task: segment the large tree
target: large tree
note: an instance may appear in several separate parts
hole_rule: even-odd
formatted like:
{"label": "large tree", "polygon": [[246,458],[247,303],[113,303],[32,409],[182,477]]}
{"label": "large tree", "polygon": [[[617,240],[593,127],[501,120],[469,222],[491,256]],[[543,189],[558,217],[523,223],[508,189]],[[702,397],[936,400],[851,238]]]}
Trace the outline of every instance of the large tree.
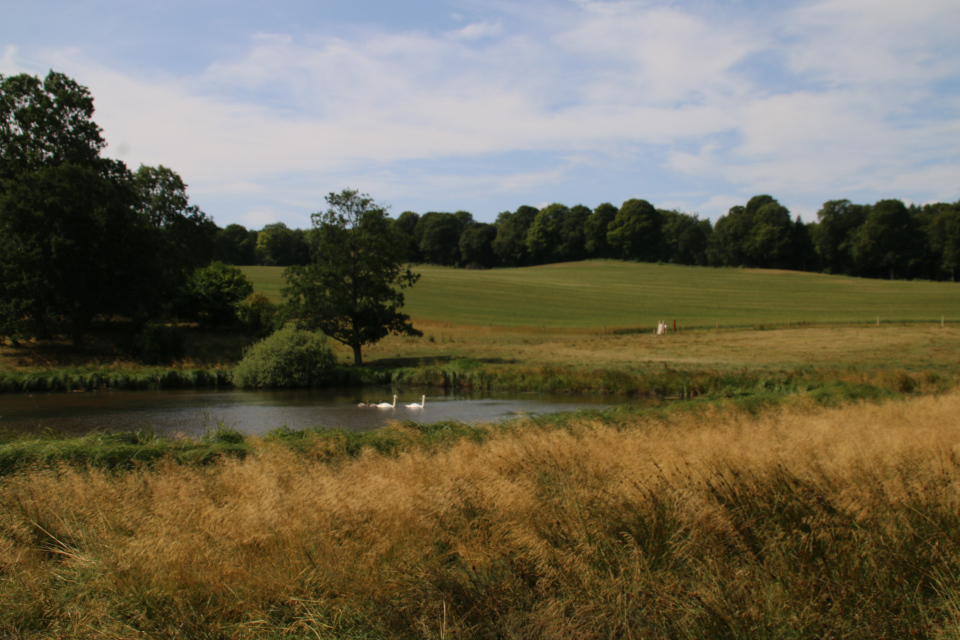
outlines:
{"label": "large tree", "polygon": [[401,312],[404,302],[402,289],[412,286],[420,276],[411,272],[406,261],[406,251],[383,206],[376,204],[368,195],[347,189],[339,193],[330,193],[326,198],[329,207],[326,212],[312,214],[313,263],[303,266],[292,266],[284,271],[286,286],[283,290],[289,312],[301,327],[320,331],[353,349],[355,365],[362,365],[362,346],[376,342],[392,333],[420,336],[421,332],[413,328],[407,315]]}
{"label": "large tree", "polygon": [[921,239],[916,221],[902,201],[894,199],[882,200],[871,206],[865,221],[857,230],[852,247],[853,256],[863,271],[870,275],[881,275],[886,271],[892,281],[899,274],[902,278],[912,265],[917,254],[917,245]]}
{"label": "large tree", "polygon": [[939,262],[938,266],[945,272],[949,273],[952,282],[957,282],[957,272],[960,268],[960,203],[949,205],[940,204],[936,214],[929,223],[927,231],[930,244],[935,256]]}
{"label": "large tree", "polygon": [[608,226],[607,240],[620,259],[653,262],[659,258],[662,229],[661,215],[647,200],[632,199],[623,203],[612,222]]}
{"label": "large tree", "polygon": [[149,284],[156,275],[144,257],[157,253],[145,220],[137,212],[137,196],[128,170],[122,163],[99,157],[105,143],[93,119],[93,100],[88,90],[64,75],[51,71],[43,81],[25,74],[0,79],[0,334],[12,337],[42,337],[66,332],[79,347],[95,315],[136,314],[151,294]]}
{"label": "large tree", "polygon": [[855,263],[852,253],[852,248],[857,231],[866,220],[869,210],[868,206],[853,204],[848,199],[826,201],[817,213],[818,222],[811,231],[814,247],[821,259],[824,270],[828,273],[852,275],[855,271]]}
{"label": "large tree", "polygon": [[156,167],[141,165],[132,178],[132,183],[137,195],[137,211],[153,231],[158,250],[154,256],[141,256],[141,262],[145,263],[151,258],[157,262],[156,267],[161,276],[154,289],[162,300],[170,300],[183,289],[192,272],[211,263],[215,255],[215,240],[218,229],[214,222],[196,206],[190,204],[186,185],[176,172],[161,165]]}

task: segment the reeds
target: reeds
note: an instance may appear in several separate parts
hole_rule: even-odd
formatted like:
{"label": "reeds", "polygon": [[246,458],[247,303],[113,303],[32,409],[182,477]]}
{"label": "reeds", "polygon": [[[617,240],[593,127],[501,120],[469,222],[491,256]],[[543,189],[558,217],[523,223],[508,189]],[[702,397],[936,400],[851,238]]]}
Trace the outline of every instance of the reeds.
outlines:
{"label": "reeds", "polygon": [[177,389],[232,387],[230,371],[222,369],[171,369],[150,367],[133,370],[121,369],[117,370],[107,369],[92,371],[84,371],[72,368],[44,371],[8,372],[0,374],[0,393],[25,393],[91,391],[111,389],[120,390]]}
{"label": "reeds", "polygon": [[[960,535],[960,392],[931,397],[827,408],[806,399],[750,413],[730,402],[667,413],[593,415],[484,429],[482,438],[444,437],[441,425],[432,436],[444,446],[362,447],[340,456],[337,441],[304,435],[294,451],[290,434],[252,443],[255,455],[203,467],[166,464],[119,473],[64,466],[6,476],[0,487],[0,634],[12,637],[369,638],[946,638],[959,633]],[[395,440],[424,438],[412,424],[390,427]]]}

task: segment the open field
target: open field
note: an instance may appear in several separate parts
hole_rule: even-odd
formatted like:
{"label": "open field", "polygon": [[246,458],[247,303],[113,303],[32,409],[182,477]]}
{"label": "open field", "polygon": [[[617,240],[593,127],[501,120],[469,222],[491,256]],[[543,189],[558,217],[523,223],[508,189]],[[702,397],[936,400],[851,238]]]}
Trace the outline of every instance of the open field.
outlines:
{"label": "open field", "polygon": [[[250,456],[205,467],[160,464],[121,474],[67,466],[7,476],[0,485],[0,631],[5,637],[140,638],[759,638],[951,638],[960,633],[960,495],[960,392],[828,409],[800,398],[750,413],[729,404],[692,404],[664,412],[609,412],[477,428],[477,437],[342,456],[327,437],[252,441]],[[417,433],[416,424],[392,427],[398,442]]]}
{"label": "open field", "polygon": [[[604,261],[593,261],[526,268],[474,271],[428,266],[415,267],[422,277],[416,285],[406,291],[406,312],[417,322],[473,326],[520,327],[591,330],[655,327],[659,320],[675,321],[684,327],[783,325],[804,322],[831,323],[863,323],[880,321],[916,321],[939,322],[942,315],[952,321],[960,321],[960,284],[875,280],[786,271],[697,267]],[[282,283],[282,267],[242,267],[257,289],[277,301]]]}

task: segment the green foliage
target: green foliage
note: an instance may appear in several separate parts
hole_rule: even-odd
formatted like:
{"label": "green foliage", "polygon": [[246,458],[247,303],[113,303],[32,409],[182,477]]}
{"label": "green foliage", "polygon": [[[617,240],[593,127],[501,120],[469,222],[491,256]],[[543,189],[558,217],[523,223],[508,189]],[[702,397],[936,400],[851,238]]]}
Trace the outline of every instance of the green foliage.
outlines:
{"label": "green foliage", "polygon": [[459,245],[462,263],[469,268],[483,267],[488,268],[494,267],[496,258],[492,246],[497,234],[497,229],[495,225],[484,223],[475,223],[468,226],[461,235]]}
{"label": "green foliage", "polygon": [[518,208],[515,213],[503,212],[497,217],[497,235],[492,245],[493,250],[501,266],[512,267],[523,266],[529,264],[529,255],[527,241],[528,230],[540,211],[534,207],[524,205]]}
{"label": "green foliage", "polygon": [[199,440],[178,439],[174,440],[158,436],[149,427],[133,432],[98,432],[79,437],[62,436],[57,434],[25,435],[8,434],[0,437],[0,476],[31,468],[68,464],[83,468],[97,468],[114,471],[133,469],[168,459],[182,464],[203,465],[214,463],[224,457],[245,458],[251,450],[243,435],[229,428],[220,427]]}
{"label": "green foliage", "polygon": [[899,272],[902,276],[915,260],[915,252],[920,239],[916,222],[901,200],[882,200],[871,207],[864,222],[857,231],[853,243],[852,252],[862,271],[871,275],[882,276],[888,274],[892,281]]}
{"label": "green foliage", "polygon": [[168,363],[183,356],[184,338],[183,330],[175,325],[156,323],[148,323],[132,336],[125,349],[132,357],[146,364],[159,364]]}
{"label": "green foliage", "polygon": [[608,243],[607,236],[610,223],[614,220],[618,211],[616,207],[609,203],[602,203],[596,207],[592,214],[588,217],[584,224],[585,250],[590,258],[614,258],[614,252]]}
{"label": "green foliage", "polygon": [[154,254],[155,246],[146,228],[131,207],[133,197],[122,168],[106,172],[89,165],[65,164],[41,167],[5,181],[0,192],[0,301],[0,332],[16,337],[45,337],[64,332],[79,346],[96,315],[122,314],[133,315],[142,309],[152,297],[150,289],[155,273],[142,257]]}
{"label": "green foliage", "polygon": [[958,269],[960,271],[960,203],[949,206],[941,207],[929,222],[927,231],[931,246],[938,260],[940,268],[945,272],[950,274],[951,281],[956,282]]}
{"label": "green foliage", "polygon": [[406,266],[406,249],[386,215],[386,210],[369,197],[354,190],[345,190],[340,193],[330,193],[326,198],[330,208],[324,213],[313,213],[314,262],[309,265],[289,267],[284,273],[289,315],[305,328],[318,330],[353,349],[355,365],[362,365],[362,345],[374,343],[391,333],[419,336],[423,334],[413,328],[407,315],[400,311],[405,303],[402,289],[412,286],[419,277]]}
{"label": "green foliage", "polygon": [[257,230],[249,230],[238,224],[230,224],[226,228],[218,230],[214,238],[214,251],[215,259],[230,265],[252,265],[256,263],[256,250],[258,234]]}
{"label": "green foliage", "polygon": [[413,233],[421,260],[430,264],[449,266],[459,266],[461,257],[460,246],[461,234],[473,221],[471,213],[461,211],[456,213],[447,213],[429,212],[420,216]]}
{"label": "green foliage", "polygon": [[336,361],[324,335],[286,327],[250,347],[233,372],[233,383],[240,388],[287,388],[320,386],[331,376]]}
{"label": "green foliage", "polygon": [[265,335],[275,331],[279,318],[279,307],[273,303],[263,293],[254,293],[249,295],[237,305],[237,316],[244,329],[250,333],[257,335]]}
{"label": "green foliage", "polygon": [[237,321],[240,303],[253,294],[253,286],[240,269],[216,261],[207,266],[197,269],[191,273],[187,281],[184,294],[185,298],[184,306],[190,318],[198,320],[201,326],[215,328],[230,326]]}
{"label": "green foliage", "polygon": [[709,220],[700,220],[697,215],[690,215],[677,211],[660,211],[663,222],[663,259],[674,264],[680,264],[704,266],[709,263],[707,250],[713,229]]}
{"label": "green foliage", "polygon": [[301,265],[309,263],[309,245],[306,231],[298,229],[289,229],[282,221],[266,225],[257,235],[255,252],[258,265],[279,266]]}
{"label": "green foliage", "polygon": [[[214,241],[217,231],[216,225],[196,206],[190,205],[185,183],[175,171],[161,165],[156,167],[141,165],[132,177],[132,185],[137,195],[137,210],[147,225],[153,230],[158,248],[154,255],[161,278],[153,287],[158,307],[166,307],[194,270],[208,264],[214,256]],[[143,256],[141,260],[148,263],[149,257]]]}
{"label": "green foliage", "polygon": [[626,260],[653,261],[658,259],[662,233],[662,222],[660,214],[647,200],[632,199],[624,202],[608,228],[607,241],[618,257]]}
{"label": "green foliage", "polygon": [[825,202],[817,214],[818,223],[811,232],[816,252],[820,257],[824,267],[829,273],[853,275],[856,271],[852,250],[855,232],[865,222],[869,206],[856,205],[845,199]]}
{"label": "green foliage", "polygon": [[545,264],[561,261],[559,252],[561,241],[561,235],[564,222],[570,211],[565,205],[555,203],[542,208],[536,215],[527,232],[526,240],[527,250],[531,260],[535,264]]}

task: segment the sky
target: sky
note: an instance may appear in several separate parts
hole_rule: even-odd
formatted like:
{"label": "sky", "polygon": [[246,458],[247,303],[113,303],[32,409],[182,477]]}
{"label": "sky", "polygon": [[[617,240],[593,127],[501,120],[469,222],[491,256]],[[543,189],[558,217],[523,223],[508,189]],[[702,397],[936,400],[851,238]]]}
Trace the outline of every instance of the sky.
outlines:
{"label": "sky", "polygon": [[677,209],[713,220],[757,194],[770,194],[808,222],[825,201],[844,198],[862,204],[892,197],[916,203],[960,200],[960,3],[955,0],[790,0],[773,3],[749,0],[352,0],[31,0],[7,5],[0,27],[0,74],[45,75],[51,68],[90,88],[109,155],[136,169],[140,164],[168,166],[184,178],[191,200],[222,227],[235,222],[253,229],[277,221],[308,229],[311,213],[326,209],[325,195],[348,188],[367,193],[397,216],[404,211],[470,211],[477,221],[492,222],[501,211],[556,202],[592,207],[642,197],[660,208]]}

